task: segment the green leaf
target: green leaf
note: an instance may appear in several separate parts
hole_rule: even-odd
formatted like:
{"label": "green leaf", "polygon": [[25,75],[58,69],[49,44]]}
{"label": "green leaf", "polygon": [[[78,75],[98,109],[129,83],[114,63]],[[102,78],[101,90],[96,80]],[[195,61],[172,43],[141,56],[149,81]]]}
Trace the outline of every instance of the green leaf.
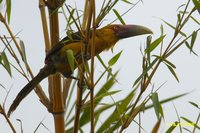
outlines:
{"label": "green leaf", "polygon": [[195,6],[199,13],[200,15],[200,4],[199,0],[192,0]]}
{"label": "green leaf", "polygon": [[[161,36],[153,42],[151,44],[149,49],[151,53],[160,43],[161,45],[161,43],[165,37],[167,35],[162,35],[164,36]],[[146,51],[147,53],[147,50]]]}
{"label": "green leaf", "polygon": [[189,123],[187,124],[195,127],[200,130],[200,127],[196,124],[190,120],[185,117],[182,117],[180,118],[184,120]]}
{"label": "green leaf", "polygon": [[[67,21],[66,29],[67,28],[70,26],[71,21],[71,19],[73,24],[74,22],[73,21],[73,17],[75,10],[76,9],[72,9],[72,11],[70,11],[70,15]],[[67,19],[67,18],[66,17],[66,19]]]}
{"label": "green leaf", "polygon": [[6,11],[8,22],[9,23],[10,22],[11,12],[11,0],[6,0]]}
{"label": "green leaf", "polygon": [[[137,115],[139,111],[151,109],[151,108],[155,106],[153,104],[149,105],[148,105],[144,107],[144,106],[143,102],[142,104],[136,107],[134,111],[134,114]],[[167,103],[179,98],[184,96],[188,94],[189,93],[184,93],[182,94],[168,98],[160,101],[160,105],[161,104]],[[118,123],[117,123],[108,130],[111,132],[112,132],[117,129],[117,128],[121,126],[121,122],[120,122]],[[124,117],[130,117],[128,116],[124,115],[126,116]],[[143,108],[145,109],[142,109]]]}
{"label": "green leaf", "polygon": [[176,67],[173,63],[165,59],[164,62],[171,67],[175,69]]}
{"label": "green leaf", "polygon": [[108,79],[110,75],[113,76],[112,70],[110,70],[110,67],[107,67],[102,59],[99,55],[96,55],[97,58],[100,62],[104,68],[108,73],[108,77],[107,77]]}
{"label": "green leaf", "polygon": [[200,109],[198,105],[196,103],[189,101],[190,104],[199,109]]}
{"label": "green leaf", "polygon": [[105,120],[97,131],[97,133],[101,133],[108,129],[108,128],[112,123],[116,123],[115,122],[120,120],[121,116],[122,115],[126,112],[127,106],[128,106],[132,99],[135,94],[132,90],[131,94],[130,92],[129,95],[125,97],[122,101],[122,102],[119,103],[119,105],[117,105],[115,109],[107,119]]}
{"label": "green leaf", "polygon": [[160,27],[161,35],[162,37],[164,34],[164,29],[162,23]]}
{"label": "green leaf", "polygon": [[[173,101],[174,100],[182,97],[190,93],[184,93],[182,94],[168,98],[160,101],[160,104],[162,104]],[[152,108],[154,105],[152,104],[150,105],[145,106],[145,110]]]}
{"label": "green leaf", "polygon": [[[122,90],[114,90],[116,91],[107,92],[97,97],[94,97],[94,103],[96,106],[98,102],[99,103],[100,100],[108,96],[111,96],[121,91]],[[82,108],[83,109],[89,108],[90,106],[90,101],[89,101],[83,105]]]}
{"label": "green leaf", "polygon": [[148,67],[144,70],[143,71],[141,75],[134,81],[133,87],[135,87],[138,83],[139,82],[140,82],[144,75],[146,75],[148,72],[158,60],[158,58],[157,58],[153,60],[154,61],[150,63]]}
{"label": "green leaf", "polygon": [[147,59],[149,64],[150,64],[151,60],[150,56],[151,58],[150,53],[150,47],[152,39],[152,36],[150,34],[147,38],[146,45],[146,49],[147,53],[146,51],[147,55]]}
{"label": "green leaf", "polygon": [[113,10],[115,14],[119,20],[123,25],[126,25],[124,20],[123,20],[121,16],[116,9],[113,9]]}
{"label": "green leaf", "polygon": [[66,55],[67,55],[68,62],[73,73],[74,69],[74,61],[75,57],[74,59],[73,51],[70,49],[66,51]]}
{"label": "green leaf", "polygon": [[163,112],[161,104],[159,101],[158,94],[156,92],[151,95],[151,99],[153,103],[154,108],[157,118],[160,119],[160,113],[163,118]]}
{"label": "green leaf", "polygon": [[122,52],[121,50],[120,52],[110,59],[108,63],[110,65],[108,66],[113,66],[118,60]]}
{"label": "green leaf", "polygon": [[[176,27],[175,27],[166,21],[162,19],[161,19],[163,22],[176,31]],[[181,31],[179,32],[182,36],[187,37],[187,35]]]}
{"label": "green leaf", "polygon": [[176,74],[173,68],[167,64],[166,65],[172,74],[179,83],[179,81],[178,76]]}
{"label": "green leaf", "polygon": [[200,22],[195,18],[192,16],[190,16],[193,21],[200,26]]}
{"label": "green leaf", "polygon": [[173,123],[168,129],[165,133],[172,133],[172,131],[176,128],[179,123],[179,121],[178,123],[177,121]]}
{"label": "green leaf", "polygon": [[178,21],[180,24],[181,20],[181,17],[180,12],[179,14],[177,14]]}
{"label": "green leaf", "polygon": [[[100,97],[103,95],[107,93],[108,93],[108,92],[116,82],[115,83],[115,79],[117,75],[117,73],[116,73],[108,80],[107,81],[99,90],[96,94],[95,97],[99,97],[99,98],[95,100],[95,104],[94,107],[96,108],[97,106],[104,97]],[[90,121],[90,110],[89,108],[85,108],[87,109],[83,110],[83,113],[81,117],[80,118],[80,127],[85,125],[86,124]],[[94,111],[96,112],[95,115],[98,115],[96,114],[101,113],[107,109],[111,108],[111,107],[115,105],[113,104],[109,105],[104,105],[106,106],[102,109],[98,110],[99,112]],[[74,118],[73,119],[68,121],[67,124],[68,125],[72,122]]]}
{"label": "green leaf", "polygon": [[191,48],[192,50],[197,36],[197,33],[199,32],[195,31],[192,33],[191,44]]}
{"label": "green leaf", "polygon": [[121,0],[124,2],[128,4],[134,5],[132,4],[134,3],[132,3],[127,0]]}
{"label": "green leaf", "polygon": [[194,51],[191,47],[187,41],[185,41],[186,46],[190,51],[190,53],[192,53],[197,56],[199,55],[195,52]]}
{"label": "green leaf", "polygon": [[24,42],[21,40],[19,42],[22,54],[22,62],[23,60],[26,64],[27,62],[27,60],[26,55]]}
{"label": "green leaf", "polygon": [[5,52],[2,52],[0,56],[1,56],[1,62],[0,62],[7,71],[8,72],[10,76],[12,76],[10,64],[6,55]]}
{"label": "green leaf", "polygon": [[0,51],[0,64],[2,64],[2,53]]}
{"label": "green leaf", "polygon": [[[105,110],[106,111],[114,106],[120,102],[121,101],[117,102],[116,102],[112,104],[107,104],[102,106],[96,110],[95,111],[94,115],[95,113],[95,119],[100,115],[98,114],[102,114]],[[90,116],[89,118],[90,112],[88,112],[88,114],[80,119],[80,121],[84,120],[85,123],[80,123],[80,127],[81,127],[90,122]],[[67,128],[66,133],[73,133],[73,127],[68,129]],[[70,125],[68,124],[72,122],[73,122],[74,118],[73,116],[72,120],[69,121],[69,122],[68,121],[66,125]]]}

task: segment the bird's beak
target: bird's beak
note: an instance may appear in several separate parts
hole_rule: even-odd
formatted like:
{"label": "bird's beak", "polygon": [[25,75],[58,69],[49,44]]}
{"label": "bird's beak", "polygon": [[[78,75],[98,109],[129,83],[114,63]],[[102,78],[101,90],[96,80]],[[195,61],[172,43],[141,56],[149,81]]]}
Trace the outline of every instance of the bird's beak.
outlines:
{"label": "bird's beak", "polygon": [[153,32],[148,28],[143,26],[137,25],[124,25],[120,27],[116,34],[119,39],[121,39],[135,36],[147,34],[153,34]]}

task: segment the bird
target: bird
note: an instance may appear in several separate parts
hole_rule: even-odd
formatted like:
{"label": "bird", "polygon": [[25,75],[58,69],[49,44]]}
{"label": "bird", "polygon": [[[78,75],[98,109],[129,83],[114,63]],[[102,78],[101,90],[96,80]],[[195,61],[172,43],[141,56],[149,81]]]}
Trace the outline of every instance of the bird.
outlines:
{"label": "bird", "polygon": [[[51,75],[55,74],[56,73],[61,73],[64,77],[69,78],[70,78],[73,72],[73,71],[70,66],[69,62],[66,56],[66,52],[67,50],[71,50],[73,54],[74,58],[77,62],[79,64],[75,65],[75,68],[82,63],[83,58],[82,56],[83,54],[82,49],[85,47],[83,37],[82,37],[80,32],[75,32],[59,41],[58,44],[53,47],[46,56],[45,61],[45,65],[33,79],[25,85],[23,89],[19,92],[11,105],[8,111],[8,117],[14,111],[25,97],[44,79]],[[96,30],[94,37],[95,52],[95,56],[99,54],[103,51],[107,50],[111,48],[120,40],[131,37],[136,36],[147,34],[151,34],[153,33],[149,28],[139,25],[135,25],[131,24],[127,25],[115,24],[109,24],[111,25],[107,25],[102,28]],[[88,44],[88,51],[92,50],[91,49],[91,43],[92,45],[91,39],[92,35],[90,34],[90,38]],[[86,59],[89,60],[90,58],[90,53]],[[90,32],[93,30],[91,28]]]}

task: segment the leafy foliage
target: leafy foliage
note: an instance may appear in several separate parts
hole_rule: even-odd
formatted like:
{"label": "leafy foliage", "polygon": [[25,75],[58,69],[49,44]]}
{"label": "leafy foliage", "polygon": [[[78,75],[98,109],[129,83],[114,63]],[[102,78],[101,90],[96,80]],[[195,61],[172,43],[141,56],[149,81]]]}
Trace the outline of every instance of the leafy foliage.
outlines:
{"label": "leafy foliage", "polygon": [[[63,80],[66,99],[66,110],[65,114],[66,118],[66,132],[74,132],[73,130],[77,127],[80,132],[85,132],[84,127],[91,123],[91,132],[95,132],[99,133],[104,132],[122,132],[136,122],[139,128],[143,127],[140,114],[154,108],[155,114],[157,121],[153,122],[152,132],[157,133],[161,127],[163,122],[165,109],[162,108],[164,103],[168,103],[184,96],[189,93],[180,94],[175,96],[168,97],[164,100],[160,100],[158,89],[149,93],[146,98],[143,98],[144,94],[151,88],[155,88],[153,77],[157,74],[160,64],[164,64],[175,79],[179,82],[179,77],[176,73],[176,64],[169,57],[175,53],[181,46],[186,46],[190,53],[197,55],[194,49],[200,28],[190,33],[185,33],[183,29],[190,19],[198,25],[200,26],[200,21],[191,15],[196,11],[200,14],[200,2],[197,0],[192,0],[194,7],[190,9],[189,5],[191,1],[189,0],[186,4],[181,5],[178,10],[180,10],[177,15],[176,25],[161,19],[164,24],[160,26],[160,36],[147,36],[146,46],[143,50],[141,47],[142,61],[141,65],[142,71],[134,81],[131,90],[130,88],[116,89],[116,84],[121,83],[117,79],[118,71],[114,73],[112,67],[114,67],[120,58],[122,51],[111,57],[107,63],[98,55],[98,62],[104,67],[99,77],[94,74],[94,65],[90,64],[90,62],[84,62],[82,69],[82,73],[79,73],[78,81],[70,82]],[[50,13],[50,15],[54,14],[57,10],[66,18],[66,24],[67,36],[72,40],[72,35],[74,27],[79,31],[81,40],[83,43],[89,42],[88,38],[94,34],[97,27],[101,26],[108,14],[113,11],[116,19],[125,26],[126,21],[122,18],[124,14],[119,13],[116,5],[123,4],[131,6],[131,10],[136,4],[127,0],[105,0],[101,1],[100,9],[95,6],[95,1],[86,0],[85,9],[82,13],[77,7],[73,7],[63,3]],[[0,19],[9,32],[12,39],[12,41],[8,41],[7,37],[1,37],[1,41],[5,45],[5,49],[1,51],[0,58],[0,63],[12,78],[12,67],[24,77],[28,80],[27,70],[28,74],[32,75],[31,68],[28,64],[26,54],[25,45],[21,39],[18,44],[8,25],[11,18],[11,0],[6,0],[6,6],[5,17],[0,13]],[[200,126],[198,124],[200,117],[199,113],[195,122],[189,118],[182,116],[180,121],[173,122],[166,131],[166,133],[171,133],[178,127],[185,130],[190,131],[187,127],[180,126],[182,121],[183,121],[189,124],[193,127],[192,131],[200,130]],[[66,50],[66,59],[68,60],[71,70],[74,71],[75,67],[75,62],[74,55],[72,50]],[[174,33],[169,35],[164,33],[165,25],[171,28]],[[7,120],[10,123],[3,108],[0,104],[0,112]],[[200,108],[198,104],[194,102],[188,102],[199,111]],[[92,51],[87,51],[87,45],[85,45],[86,52],[84,53],[83,58],[86,58]],[[77,87],[77,98],[73,99],[73,94]],[[121,95],[124,90],[129,90],[128,95]],[[119,99],[114,98],[116,94],[121,96]],[[15,48],[11,45],[9,43],[15,43]],[[169,42],[166,38],[172,36]],[[13,59],[18,65],[13,65]],[[73,109],[80,113],[73,113]],[[129,12],[129,8],[125,13],[125,14]],[[151,99],[152,104],[148,104]],[[111,102],[106,99],[112,99]],[[107,78],[103,78],[108,74]],[[1,87],[5,88],[1,83]],[[12,124],[9,125],[12,129]],[[76,119],[78,116],[78,123]],[[0,4],[3,2],[0,0]],[[5,20],[7,17],[7,23]],[[45,106],[43,100],[41,100]],[[17,57],[20,55],[21,58]]]}

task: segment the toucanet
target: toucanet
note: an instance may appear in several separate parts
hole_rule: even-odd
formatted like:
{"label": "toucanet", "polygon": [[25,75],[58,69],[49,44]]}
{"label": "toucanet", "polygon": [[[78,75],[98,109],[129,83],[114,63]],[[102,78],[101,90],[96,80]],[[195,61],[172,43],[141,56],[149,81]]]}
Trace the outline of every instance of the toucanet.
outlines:
{"label": "toucanet", "polygon": [[[68,64],[68,59],[66,55],[66,51],[71,50],[75,59],[77,64],[76,63],[75,68],[82,63],[83,55],[84,55],[82,52],[85,45],[83,38],[79,32],[76,32],[66,37],[59,42],[46,56],[45,61],[45,65],[35,77],[19,92],[17,96],[14,100],[9,109],[8,114],[9,115],[15,110],[20,103],[44,78],[56,73],[60,73],[67,78],[71,78],[70,77],[72,73],[72,70],[69,63]],[[102,28],[96,30],[94,37],[95,52],[95,56],[99,54],[103,51],[113,47],[119,40],[130,37],[146,34],[152,34],[151,30],[143,26],[137,25],[122,25],[115,24],[111,25],[108,25]],[[92,41],[91,37],[93,36],[90,33],[90,38],[88,44],[88,53],[90,53],[91,48]],[[88,61],[90,58],[90,54],[89,54],[87,58]]]}

